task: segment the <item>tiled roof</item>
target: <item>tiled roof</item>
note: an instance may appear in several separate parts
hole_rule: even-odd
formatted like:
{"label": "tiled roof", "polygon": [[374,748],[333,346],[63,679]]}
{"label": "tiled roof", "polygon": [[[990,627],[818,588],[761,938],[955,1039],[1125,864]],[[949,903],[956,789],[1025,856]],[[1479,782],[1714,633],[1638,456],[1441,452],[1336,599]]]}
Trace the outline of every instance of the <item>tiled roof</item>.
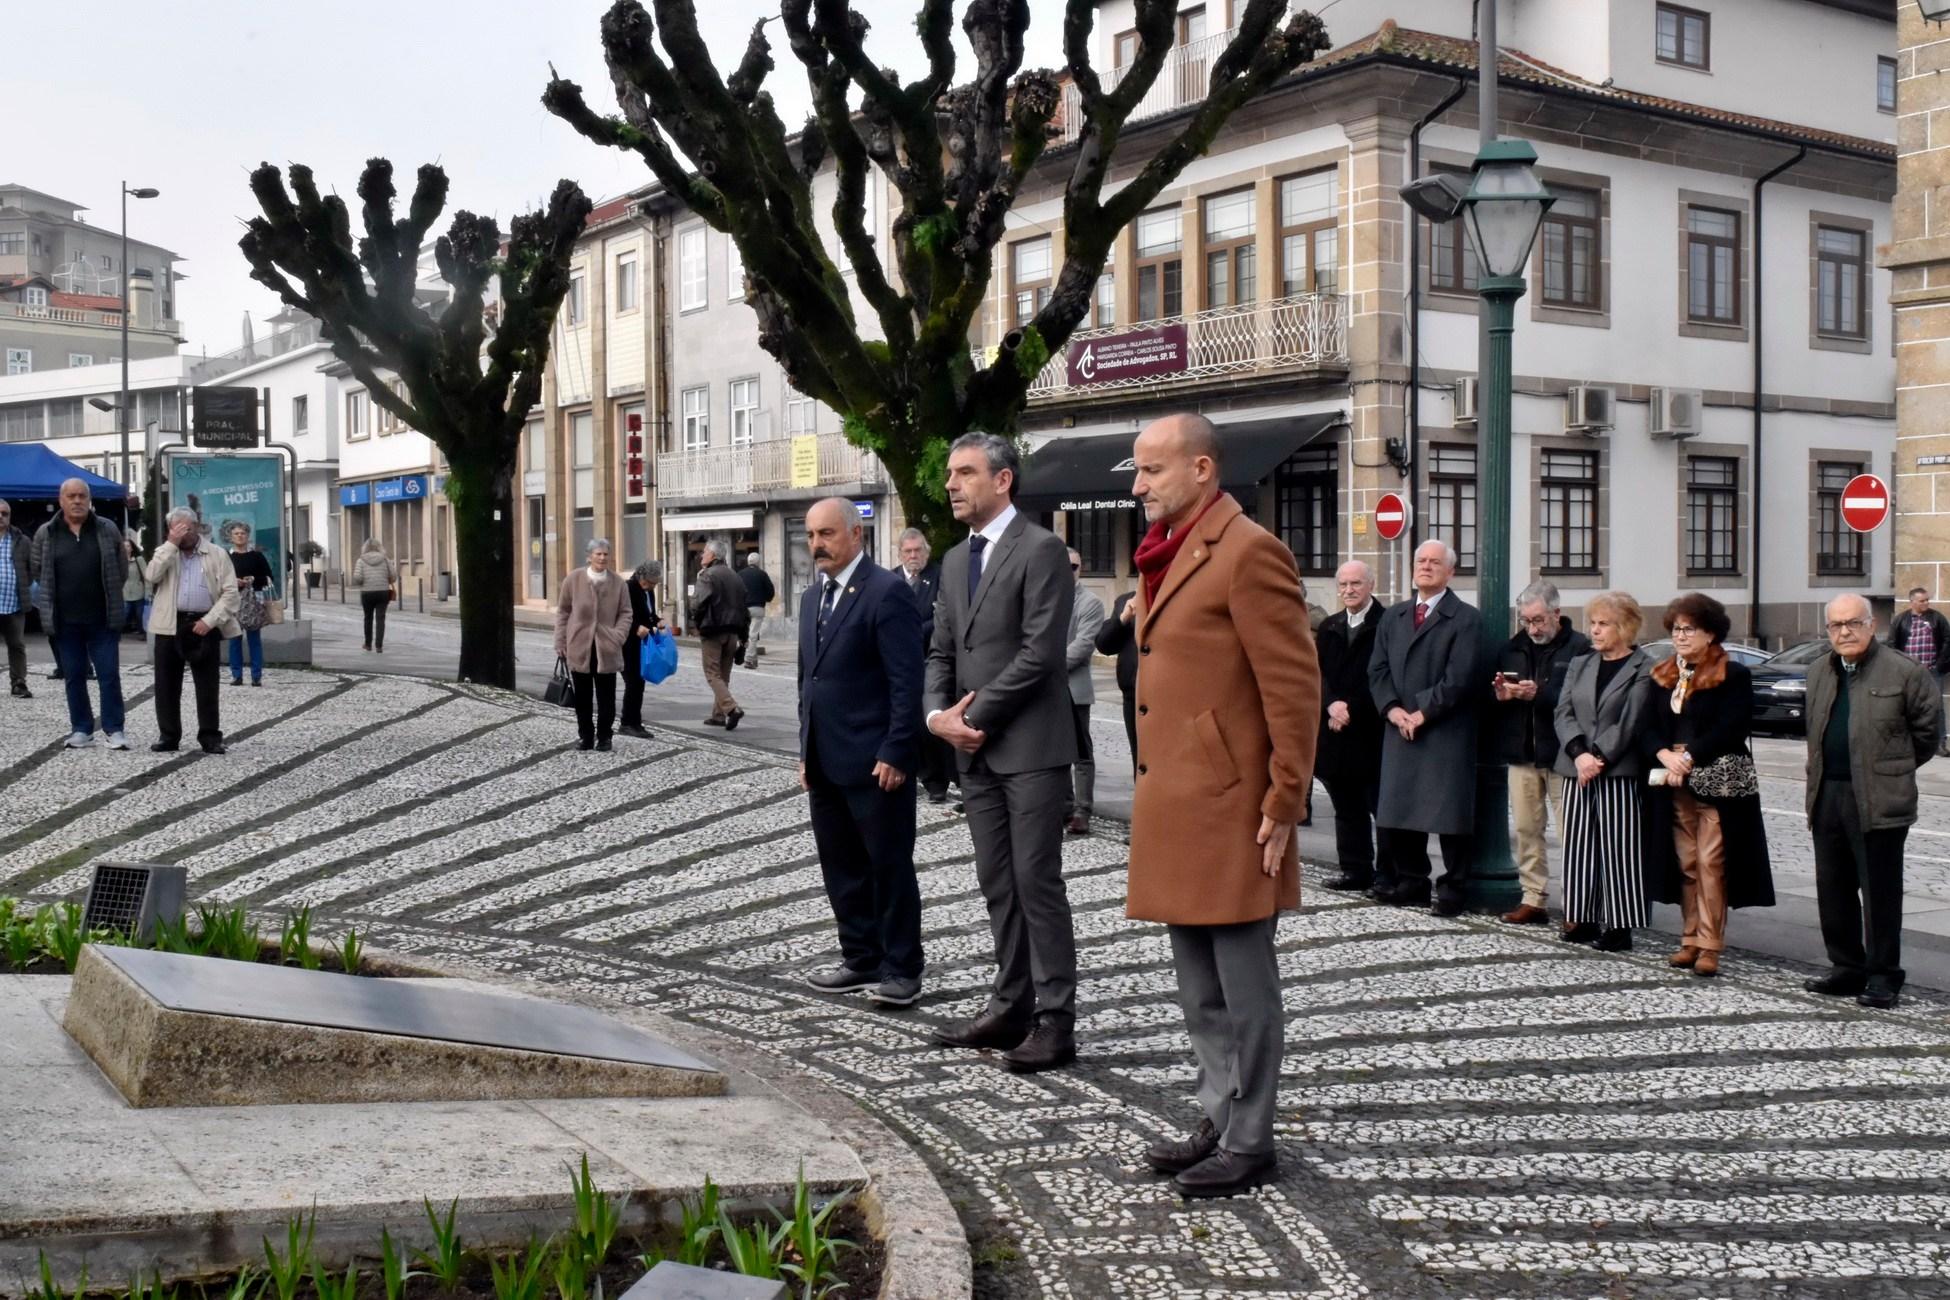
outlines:
{"label": "tiled roof", "polygon": [[[1498,71],[1500,82],[1563,90],[1614,101],[1625,107],[1638,107],[1682,115],[1707,122],[1893,160],[1897,154],[1893,143],[1674,99],[1592,82],[1531,57],[1522,51],[1505,46],[1499,50]],[[1370,57],[1387,57],[1434,67],[1474,72],[1478,66],[1478,44],[1465,39],[1404,28],[1389,20],[1368,36],[1324,54],[1302,68],[1301,74]]]}

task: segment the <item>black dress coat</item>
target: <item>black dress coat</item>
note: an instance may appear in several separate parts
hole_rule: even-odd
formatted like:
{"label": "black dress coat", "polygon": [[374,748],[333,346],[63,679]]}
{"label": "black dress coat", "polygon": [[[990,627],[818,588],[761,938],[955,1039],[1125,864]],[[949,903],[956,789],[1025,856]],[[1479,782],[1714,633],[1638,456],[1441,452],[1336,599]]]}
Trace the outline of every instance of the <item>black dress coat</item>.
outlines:
{"label": "black dress coat", "polygon": [[[1751,756],[1752,686],[1748,669],[1729,656],[1723,683],[1690,691],[1683,718],[1690,734],[1683,736],[1696,770],[1730,753]],[[1719,811],[1725,846],[1725,887],[1729,907],[1772,906],[1776,900],[1759,794],[1725,799],[1694,795]],[[1675,815],[1671,786],[1647,786],[1644,802],[1647,894],[1655,902],[1680,904],[1682,882],[1675,836]],[[1659,766],[1656,753],[1682,738],[1682,717],[1671,710],[1671,689],[1648,676],[1642,687],[1645,724],[1640,732],[1640,745],[1649,771]]]}
{"label": "black dress coat", "polygon": [[1480,614],[1451,590],[1435,606],[1419,631],[1414,627],[1415,598],[1405,599],[1379,614],[1375,645],[1368,667],[1374,707],[1384,721],[1393,707],[1422,712],[1426,721],[1411,743],[1393,727],[1383,727],[1383,756],[1376,821],[1383,828],[1446,834],[1470,834],[1474,828],[1479,713],[1488,693],[1480,644]]}
{"label": "black dress coat", "polygon": [[[1315,769],[1326,778],[1345,768],[1370,784],[1378,775],[1385,722],[1376,708],[1369,678],[1369,664],[1385,605],[1375,599],[1360,624],[1350,636],[1345,608],[1326,618],[1316,632],[1316,647],[1322,679],[1322,713]],[[1329,728],[1327,709],[1337,701],[1347,704],[1349,723],[1337,732]]]}

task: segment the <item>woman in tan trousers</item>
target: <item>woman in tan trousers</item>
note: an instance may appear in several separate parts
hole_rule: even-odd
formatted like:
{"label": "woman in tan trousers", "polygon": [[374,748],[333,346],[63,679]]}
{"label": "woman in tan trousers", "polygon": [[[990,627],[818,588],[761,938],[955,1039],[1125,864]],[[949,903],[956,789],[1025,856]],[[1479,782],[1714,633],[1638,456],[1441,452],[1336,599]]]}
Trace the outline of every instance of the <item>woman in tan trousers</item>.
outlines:
{"label": "woman in tan trousers", "polygon": [[[616,675],[622,665],[623,646],[632,624],[632,609],[625,581],[610,569],[611,549],[608,539],[595,538],[586,546],[587,565],[570,573],[561,585],[554,625],[554,650],[568,664],[573,678],[580,750],[610,751],[614,719]],[[592,694],[595,716],[592,722]]]}

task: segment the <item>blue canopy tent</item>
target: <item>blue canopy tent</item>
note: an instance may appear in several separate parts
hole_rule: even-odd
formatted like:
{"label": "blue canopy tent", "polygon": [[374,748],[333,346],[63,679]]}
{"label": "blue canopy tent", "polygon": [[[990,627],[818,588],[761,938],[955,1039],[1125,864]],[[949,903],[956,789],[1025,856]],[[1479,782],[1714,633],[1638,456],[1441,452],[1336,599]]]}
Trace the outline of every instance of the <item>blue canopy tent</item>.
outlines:
{"label": "blue canopy tent", "polygon": [[0,500],[57,500],[62,482],[78,477],[87,483],[95,501],[123,502],[129,495],[126,487],[74,464],[42,444],[0,444]]}

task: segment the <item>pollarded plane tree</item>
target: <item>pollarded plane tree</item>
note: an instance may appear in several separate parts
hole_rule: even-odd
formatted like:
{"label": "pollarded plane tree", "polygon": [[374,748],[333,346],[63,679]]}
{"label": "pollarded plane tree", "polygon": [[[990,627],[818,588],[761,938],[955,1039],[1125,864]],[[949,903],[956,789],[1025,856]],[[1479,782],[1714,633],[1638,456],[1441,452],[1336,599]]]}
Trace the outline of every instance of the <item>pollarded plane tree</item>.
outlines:
{"label": "pollarded plane tree", "polygon": [[[601,21],[601,37],[620,115],[598,114],[575,83],[552,76],[543,103],[592,141],[638,154],[667,193],[738,244],[762,344],[798,390],[839,411],[849,440],[878,454],[894,480],[908,518],[942,541],[954,531],[942,489],[947,444],[963,431],[1014,432],[1033,380],[1084,318],[1115,237],[1206,149],[1232,113],[1328,45],[1322,21],[1302,10],[1281,22],[1288,0],[1245,0],[1234,38],[1213,61],[1206,97],[1115,194],[1103,195],[1122,131],[1165,66],[1176,37],[1178,0],[1136,0],[1136,56],[1108,86],[1090,62],[1093,0],[1067,0],[1063,21],[1064,70],[1021,71],[1029,0],[971,0],[960,20],[975,62],[973,79],[957,84],[953,0],[923,0],[916,22],[928,68],[910,82],[866,54],[867,20],[842,0],[782,0],[778,22],[810,86],[812,110],[797,134],[788,131],[764,85],[775,66],[766,18],[755,25],[739,65],[728,77],[718,73],[698,28],[694,0],[654,0],[655,19],[635,0],[617,0]],[[1080,120],[1063,196],[1063,264],[1047,303],[980,365],[969,349],[970,328],[989,291],[995,249],[1025,180],[1050,146],[1065,76],[1075,84]],[[835,180],[829,220],[879,338],[862,331],[847,282],[816,226],[812,179],[830,164]],[[868,178],[876,168],[898,195],[889,266],[864,221]]]}
{"label": "pollarded plane tree", "polygon": [[[240,242],[255,279],[320,322],[322,335],[376,405],[430,438],[448,461],[445,494],[454,516],[461,619],[458,679],[512,688],[515,683],[513,600],[515,477],[521,430],[540,397],[554,320],[568,286],[573,245],[593,205],[573,182],[559,181],[545,209],[513,218],[505,245],[495,219],[461,210],[434,244],[435,262],[448,290],[444,303],[428,304],[415,294],[426,233],[445,207],[449,181],[439,165],[422,165],[405,215],[396,218],[392,163],[370,159],[358,183],[364,233],[354,245],[346,203],[336,195],[321,195],[309,167],[291,165],[289,191],[276,166],[263,163],[249,181],[261,211]],[[385,379],[386,372],[399,377],[398,391]]]}

